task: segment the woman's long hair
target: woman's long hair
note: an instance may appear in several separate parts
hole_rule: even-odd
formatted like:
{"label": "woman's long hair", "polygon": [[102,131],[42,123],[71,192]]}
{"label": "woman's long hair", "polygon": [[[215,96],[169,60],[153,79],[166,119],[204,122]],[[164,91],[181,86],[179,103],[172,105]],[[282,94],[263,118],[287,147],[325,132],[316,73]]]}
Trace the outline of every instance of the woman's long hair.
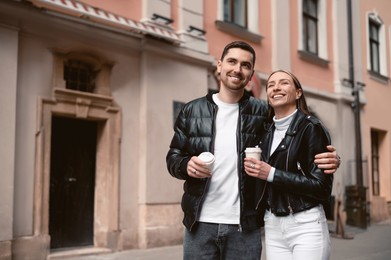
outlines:
{"label": "woman's long hair", "polygon": [[[310,115],[311,114],[309,111],[306,101],[303,89],[302,88],[301,84],[297,78],[294,74],[288,71],[280,69],[280,70],[273,71],[269,76],[267,80],[268,83],[270,78],[274,73],[281,72],[287,74],[292,78],[294,85],[297,90],[301,90],[302,93],[299,99],[296,100],[296,107],[306,115]],[[270,105],[269,101],[268,104],[268,119],[271,123],[275,114],[274,110]],[[266,90],[267,92],[267,88],[266,86]]]}

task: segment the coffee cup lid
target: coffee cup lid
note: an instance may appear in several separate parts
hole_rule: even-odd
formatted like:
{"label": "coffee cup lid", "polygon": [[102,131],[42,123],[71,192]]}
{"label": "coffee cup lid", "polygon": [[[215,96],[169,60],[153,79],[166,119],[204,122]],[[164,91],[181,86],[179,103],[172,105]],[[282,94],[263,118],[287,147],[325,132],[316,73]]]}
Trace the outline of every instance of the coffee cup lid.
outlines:
{"label": "coffee cup lid", "polygon": [[245,152],[257,152],[261,151],[260,147],[247,147],[245,150]]}
{"label": "coffee cup lid", "polygon": [[214,161],[214,155],[212,153],[208,152],[204,152],[202,153],[197,157],[201,160],[207,163],[210,162]]}

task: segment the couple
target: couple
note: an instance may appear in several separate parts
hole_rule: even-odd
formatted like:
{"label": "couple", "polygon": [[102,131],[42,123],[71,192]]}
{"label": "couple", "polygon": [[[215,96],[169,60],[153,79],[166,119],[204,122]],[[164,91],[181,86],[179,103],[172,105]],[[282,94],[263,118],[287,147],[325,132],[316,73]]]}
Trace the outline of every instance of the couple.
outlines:
{"label": "couple", "polygon": [[[226,45],[216,68],[220,77],[220,92],[188,102],[182,109],[175,123],[174,133],[166,159],[169,172],[173,177],[184,180],[184,192],[181,204],[184,214],[183,224],[186,226],[184,238],[184,259],[260,259],[262,247],[260,227],[265,225],[265,239],[267,259],[329,259],[330,245],[327,223],[322,204],[326,203],[331,193],[333,174],[339,165],[339,158],[330,143],[328,133],[317,119],[309,115],[301,85],[294,75],[286,71],[276,71],[271,74],[267,83],[267,93],[268,105],[263,101],[255,99],[243,91],[253,74],[256,55],[254,49],[245,42],[235,41]],[[244,148],[262,145],[262,160],[245,159]],[[215,154],[215,161],[211,172],[196,156],[205,151]]]}

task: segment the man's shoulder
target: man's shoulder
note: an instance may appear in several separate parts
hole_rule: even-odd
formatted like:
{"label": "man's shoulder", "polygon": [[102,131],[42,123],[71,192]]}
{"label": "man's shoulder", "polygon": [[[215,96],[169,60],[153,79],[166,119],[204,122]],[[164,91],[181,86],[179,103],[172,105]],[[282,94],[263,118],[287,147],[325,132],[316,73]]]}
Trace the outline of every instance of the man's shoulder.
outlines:
{"label": "man's shoulder", "polygon": [[187,107],[198,106],[204,104],[208,102],[208,100],[206,96],[204,96],[202,97],[196,98],[184,104],[186,105],[183,105]]}
{"label": "man's shoulder", "polygon": [[259,106],[263,106],[267,108],[267,102],[265,100],[256,98],[254,97],[250,97],[249,99],[249,103],[255,105]]}
{"label": "man's shoulder", "polygon": [[268,107],[267,103],[266,101],[261,99],[257,99],[253,97],[251,97],[248,102],[249,106],[253,109],[251,110],[261,111],[261,114],[267,113]]}
{"label": "man's shoulder", "polygon": [[214,106],[215,106],[214,102],[210,100],[207,96],[203,96],[192,100],[184,104],[181,110],[185,113],[188,114],[196,114],[200,115],[206,113],[204,112],[212,113],[209,111],[212,111]]}

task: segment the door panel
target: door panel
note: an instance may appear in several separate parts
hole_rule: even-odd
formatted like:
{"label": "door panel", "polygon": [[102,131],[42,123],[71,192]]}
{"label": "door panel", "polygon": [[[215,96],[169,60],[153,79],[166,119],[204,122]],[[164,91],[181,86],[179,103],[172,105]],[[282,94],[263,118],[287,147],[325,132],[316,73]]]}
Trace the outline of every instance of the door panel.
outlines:
{"label": "door panel", "polygon": [[60,117],[52,117],[51,155],[50,183],[49,216],[49,233],[51,237],[51,248],[76,247],[89,245],[93,244],[94,197],[97,126],[96,122],[68,118]]}

